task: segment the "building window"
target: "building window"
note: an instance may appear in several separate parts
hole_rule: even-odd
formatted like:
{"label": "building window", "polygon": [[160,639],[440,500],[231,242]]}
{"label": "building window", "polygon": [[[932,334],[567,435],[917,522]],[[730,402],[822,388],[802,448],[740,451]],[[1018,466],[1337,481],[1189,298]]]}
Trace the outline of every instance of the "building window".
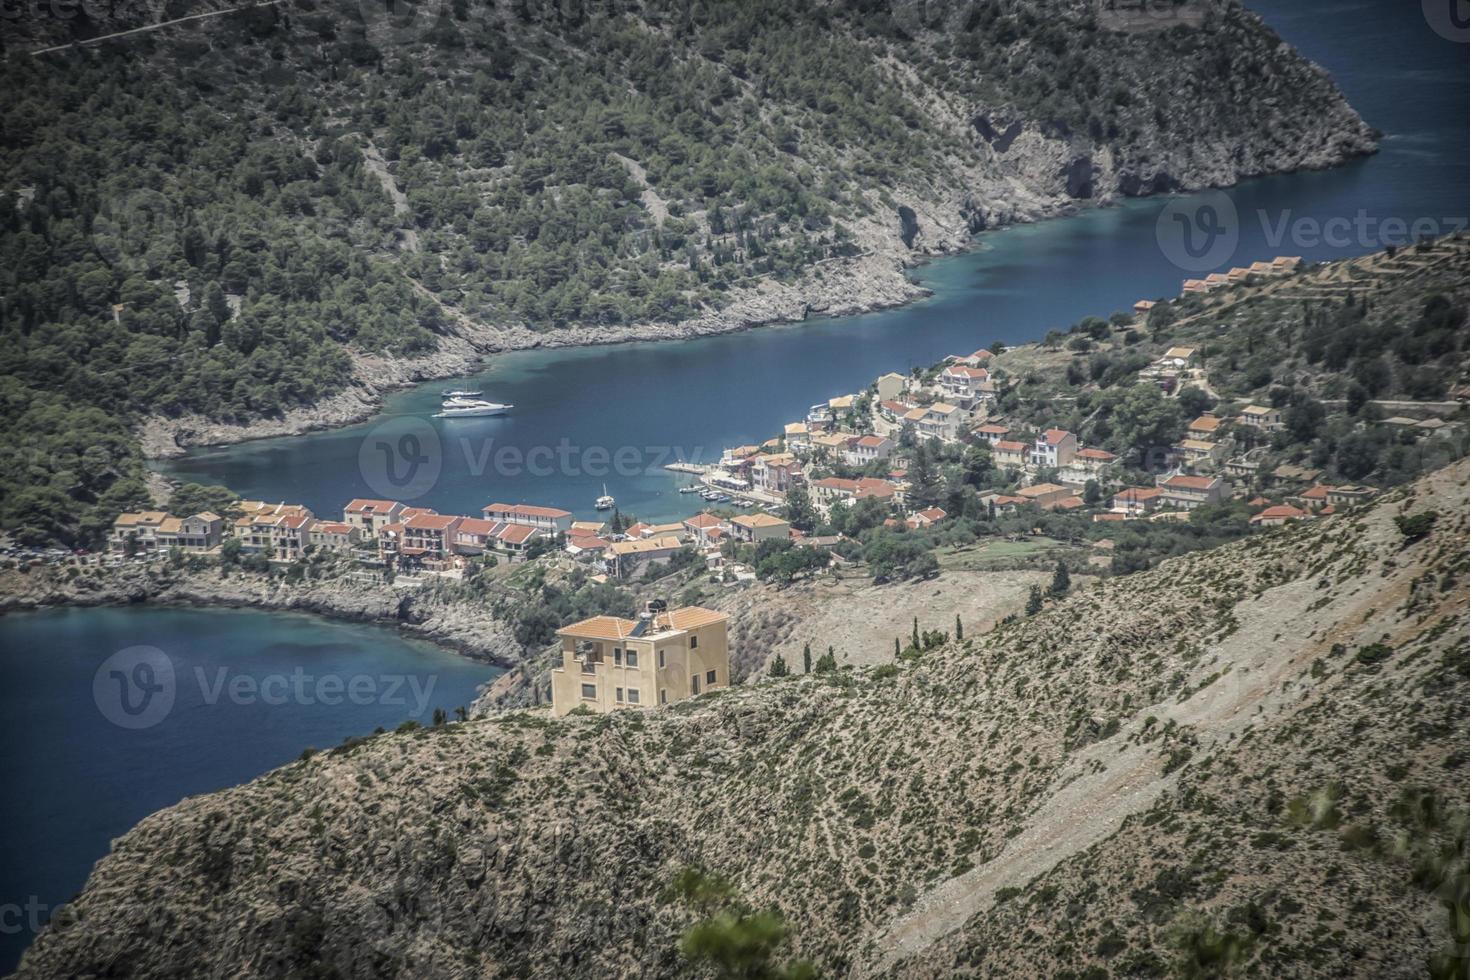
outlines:
{"label": "building window", "polygon": [[581,695],[583,699],[596,699],[597,695],[596,685],[585,683],[581,685]]}
{"label": "building window", "polygon": [[661,669],[666,666],[666,661],[665,656],[666,650],[660,649],[657,654],[658,666]]}
{"label": "building window", "polygon": [[626,653],[626,666],[633,668],[638,667],[638,654],[636,650],[629,649]]}
{"label": "building window", "polygon": [[689,649],[696,649],[698,646],[698,635],[691,635],[689,639]]}
{"label": "building window", "polygon": [[623,652],[621,648],[613,648],[613,661],[615,665],[621,665],[623,661]]}
{"label": "building window", "polygon": [[667,704],[668,700],[667,689],[660,689],[659,700],[661,704]]}
{"label": "building window", "polygon": [[615,702],[622,703],[624,699],[624,689],[618,686],[615,690]]}
{"label": "building window", "polygon": [[691,678],[691,695],[697,695],[700,693],[700,677],[694,674]]}
{"label": "building window", "polygon": [[706,683],[712,685],[717,682],[717,675],[715,670],[711,670],[706,673]]}
{"label": "building window", "polygon": [[629,704],[641,704],[641,694],[639,690],[635,689],[629,689],[627,692],[627,700]]}

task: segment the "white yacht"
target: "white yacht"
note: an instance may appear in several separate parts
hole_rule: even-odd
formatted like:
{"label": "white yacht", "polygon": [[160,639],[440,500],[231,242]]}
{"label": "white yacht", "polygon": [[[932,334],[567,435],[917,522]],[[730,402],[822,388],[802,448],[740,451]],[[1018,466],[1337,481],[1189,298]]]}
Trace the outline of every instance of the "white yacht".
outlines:
{"label": "white yacht", "polygon": [[596,499],[595,505],[595,509],[599,511],[614,509],[615,504],[615,498],[607,492],[606,484],[603,485],[603,494]]}
{"label": "white yacht", "polygon": [[470,399],[477,398],[484,393],[478,390],[464,390],[452,389],[441,392],[442,397],[446,399]]}
{"label": "white yacht", "polygon": [[445,398],[440,411],[433,417],[440,418],[453,418],[494,416],[504,414],[514,406],[476,399],[475,398]]}

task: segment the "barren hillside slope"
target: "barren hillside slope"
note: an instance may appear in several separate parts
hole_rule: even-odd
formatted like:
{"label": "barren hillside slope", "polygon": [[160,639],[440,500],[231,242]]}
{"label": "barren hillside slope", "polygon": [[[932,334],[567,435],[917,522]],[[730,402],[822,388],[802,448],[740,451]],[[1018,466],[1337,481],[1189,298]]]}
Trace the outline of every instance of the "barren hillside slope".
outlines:
{"label": "barren hillside slope", "polygon": [[[23,964],[22,976],[169,974],[283,976],[315,964],[338,976],[669,976],[688,973],[675,948],[693,913],[660,897],[678,870],[695,863],[729,877],[753,903],[778,907],[794,926],[796,950],[832,975],[1167,975],[1189,962],[1231,961],[1262,976],[1418,976],[1448,937],[1436,890],[1466,867],[1452,821],[1470,805],[1463,769],[1470,732],[1470,654],[1465,577],[1470,574],[1470,463],[1462,462],[1357,510],[1169,561],[1152,571],[1100,583],[1040,614],[895,667],[795,677],[717,693],[670,709],[553,721],[532,712],[373,739],[291,765],[236,789],[189,800],[149,818],[117,842],[61,922],[39,937]],[[1435,511],[1428,533],[1397,521]]]}

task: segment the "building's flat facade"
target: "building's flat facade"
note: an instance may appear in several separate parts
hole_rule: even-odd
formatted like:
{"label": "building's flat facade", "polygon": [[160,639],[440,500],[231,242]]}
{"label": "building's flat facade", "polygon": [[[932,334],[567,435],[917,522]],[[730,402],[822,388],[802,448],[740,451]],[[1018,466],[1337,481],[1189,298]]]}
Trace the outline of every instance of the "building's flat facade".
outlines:
{"label": "building's flat facade", "polygon": [[562,664],[551,670],[553,715],[562,716],[582,706],[600,714],[623,708],[645,708],[681,700],[730,685],[727,613],[691,606],[666,612],[653,607],[635,621],[609,616],[595,616],[557,631],[562,643]]}

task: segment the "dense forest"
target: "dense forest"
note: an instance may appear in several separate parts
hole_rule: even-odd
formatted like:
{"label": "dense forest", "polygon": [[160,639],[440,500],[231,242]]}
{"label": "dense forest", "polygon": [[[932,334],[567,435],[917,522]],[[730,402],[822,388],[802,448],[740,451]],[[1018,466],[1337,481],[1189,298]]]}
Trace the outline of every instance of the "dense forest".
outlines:
{"label": "dense forest", "polygon": [[[899,199],[958,202],[985,173],[1015,175],[1062,199],[1167,189],[1177,182],[1157,162],[1211,159],[1210,146],[1250,144],[1240,171],[1296,165],[1279,147],[1331,155],[1320,129],[1296,128],[1283,107],[1356,120],[1328,81],[1237,5],[1224,4],[1197,27],[1128,35],[1099,30],[1092,6],[1039,0],[909,7],[872,1],[806,2],[429,3],[378,10],[374,3],[294,1],[33,57],[24,52],[134,26],[143,15],[183,16],[196,6],[84,5],[62,18],[28,7],[7,32],[0,117],[0,424],[10,444],[30,447],[22,466],[7,468],[0,521],[31,539],[85,540],[119,507],[143,500],[139,459],[126,434],[141,416],[196,413],[240,423],[312,403],[349,383],[355,353],[427,353],[455,318],[547,330],[683,319],[720,306],[759,277],[793,278],[815,263],[899,239]],[[1074,150],[1084,169],[1103,151],[1115,164],[1106,189],[1048,162],[1043,174],[1000,159],[1022,124]],[[971,224],[985,224],[984,200],[975,200]]]}

